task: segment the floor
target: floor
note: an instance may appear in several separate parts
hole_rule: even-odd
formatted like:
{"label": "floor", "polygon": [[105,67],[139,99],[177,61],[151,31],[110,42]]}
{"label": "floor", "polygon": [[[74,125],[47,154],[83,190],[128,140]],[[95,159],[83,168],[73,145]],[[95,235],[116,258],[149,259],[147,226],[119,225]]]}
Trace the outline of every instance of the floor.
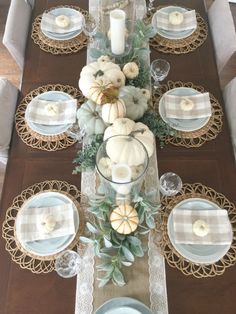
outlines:
{"label": "floor", "polygon": [[[15,85],[15,86],[19,87],[20,83],[20,79],[21,75],[19,67],[8,52],[6,48],[3,46],[2,41],[6,19],[10,1],[8,0],[1,0],[0,3],[0,61],[1,59],[0,66],[0,78],[1,76],[5,77]],[[205,0],[206,6],[209,7],[210,5],[214,0]],[[225,85],[224,82],[221,82],[223,87]]]}

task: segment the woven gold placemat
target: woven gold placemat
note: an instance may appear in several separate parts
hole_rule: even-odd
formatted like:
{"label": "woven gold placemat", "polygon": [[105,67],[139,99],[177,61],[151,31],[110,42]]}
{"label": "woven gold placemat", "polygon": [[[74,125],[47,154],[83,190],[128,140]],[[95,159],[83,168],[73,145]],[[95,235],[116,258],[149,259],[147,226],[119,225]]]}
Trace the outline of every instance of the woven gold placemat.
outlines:
{"label": "woven gold placemat", "polygon": [[[84,34],[82,31],[78,36],[68,40],[54,40],[47,37],[43,34],[40,27],[41,23],[42,15],[38,15],[33,23],[31,36],[35,44],[37,44],[43,51],[48,52],[55,55],[66,54],[70,54],[75,53],[79,51],[83,48],[87,46],[88,39]],[[88,11],[84,10],[77,6],[73,6],[65,5],[64,6],[60,6],[54,7],[49,10],[48,10],[44,12],[48,12],[53,9],[63,7],[72,8],[79,11],[80,12],[84,15],[88,15]]]}
{"label": "woven gold placemat", "polygon": [[[207,124],[198,130],[189,132],[177,131],[177,136],[173,136],[169,135],[165,140],[166,144],[170,143],[176,146],[182,146],[187,148],[198,147],[202,146],[205,142],[210,141],[216,138],[216,137],[220,132],[222,128],[223,122],[222,123],[223,112],[221,106],[216,98],[209,92],[212,109],[212,115],[209,120]],[[153,90],[152,99],[153,109],[157,112],[159,112],[159,102],[164,93],[165,93],[169,90],[180,87],[187,87],[192,88],[202,93],[206,92],[204,87],[193,84],[195,83],[176,81],[178,82],[168,81],[167,84],[163,84],[159,89]]]}
{"label": "woven gold placemat", "polygon": [[80,235],[84,232],[84,208],[87,200],[86,199],[75,186],[63,181],[51,180],[53,181],[46,181],[35,184],[22,191],[22,193],[14,198],[12,205],[7,209],[5,218],[2,229],[2,235],[6,242],[6,249],[10,254],[13,261],[20,265],[21,268],[30,270],[32,272],[37,274],[44,273],[48,273],[54,270],[54,263],[55,259],[60,253],[47,256],[41,256],[35,255],[27,251],[22,247],[15,234],[15,226],[17,215],[24,203],[32,197],[40,193],[48,191],[53,192],[51,191],[62,193],[71,199],[77,208],[79,215],[79,229],[74,239],[66,249],[72,249],[78,244]]}
{"label": "woven gold placemat", "polygon": [[[184,54],[189,53],[195,50],[202,45],[205,41],[208,35],[208,28],[207,24],[204,20],[199,13],[196,13],[197,23],[197,28],[193,34],[183,39],[172,40],[165,38],[158,34],[155,35],[150,41],[150,46],[156,50],[164,53],[177,54]],[[150,24],[153,16],[153,14],[148,14],[146,18],[145,17],[145,22]],[[165,6],[158,6],[153,12],[159,9]]]}
{"label": "woven gold placemat", "polygon": [[[184,184],[180,193],[173,197],[163,197],[161,201],[162,206],[160,214],[158,218],[155,233],[155,241],[165,258],[170,267],[179,269],[184,275],[192,275],[197,278],[213,277],[218,275],[222,275],[228,267],[235,265],[236,261],[236,210],[235,205],[228,200],[224,195],[219,193],[212,189],[199,183],[193,184]],[[167,224],[169,215],[173,208],[180,202],[190,198],[201,198],[206,199],[216,204],[221,208],[227,210],[230,221],[232,225],[233,233],[233,241],[229,250],[219,261],[213,264],[196,264],[186,259],[179,254],[172,245],[168,235]]]}
{"label": "woven gold placemat", "polygon": [[80,91],[76,88],[72,86],[67,85],[55,84],[47,84],[49,85],[42,86],[32,91],[24,97],[20,104],[17,108],[15,117],[16,129],[19,136],[25,144],[33,148],[48,151],[54,151],[64,149],[74,144],[76,140],[68,136],[69,135],[65,132],[58,135],[50,136],[43,135],[36,132],[31,129],[27,123],[25,119],[25,113],[27,106],[31,101],[35,97],[45,92],[52,91],[61,91],[66,93],[77,99],[78,107],[84,102],[84,97]]}

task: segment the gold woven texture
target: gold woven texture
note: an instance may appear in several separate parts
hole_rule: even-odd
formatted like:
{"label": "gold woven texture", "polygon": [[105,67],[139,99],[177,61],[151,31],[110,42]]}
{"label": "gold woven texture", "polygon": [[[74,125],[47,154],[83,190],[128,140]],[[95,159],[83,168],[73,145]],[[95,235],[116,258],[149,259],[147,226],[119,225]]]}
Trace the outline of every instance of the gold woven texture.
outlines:
{"label": "gold woven texture", "polygon": [[[160,52],[174,54],[184,54],[189,53],[195,50],[202,45],[205,41],[208,35],[208,28],[207,24],[204,20],[199,13],[196,13],[197,23],[197,28],[193,34],[183,39],[171,40],[163,37],[158,34],[155,35],[150,41],[150,47]],[[149,14],[145,19],[146,22],[151,23],[152,18],[153,14]],[[162,5],[162,7],[158,7],[154,12],[159,9],[163,7]]]}
{"label": "gold woven texture", "polygon": [[70,138],[66,132],[65,132],[58,135],[50,136],[43,135],[36,132],[31,129],[28,125],[25,119],[25,113],[27,106],[31,101],[35,97],[45,92],[52,91],[61,91],[66,93],[77,99],[78,108],[84,101],[84,97],[80,91],[76,88],[72,86],[67,85],[55,84],[50,84],[48,85],[42,86],[32,91],[24,97],[17,109],[15,117],[16,129],[19,136],[25,144],[33,148],[48,151],[54,151],[64,149],[72,145],[76,142],[76,139]]}
{"label": "gold woven texture", "polygon": [[[170,267],[179,269],[184,275],[192,275],[197,278],[213,277],[218,275],[222,275],[228,267],[235,265],[236,261],[236,209],[234,204],[232,203],[223,195],[210,188],[199,183],[193,184],[184,184],[181,192],[174,197],[163,197],[161,201],[162,205],[161,212],[158,218],[155,233],[155,241],[165,258]],[[213,264],[196,264],[187,260],[178,253],[173,246],[168,236],[167,225],[169,215],[173,208],[180,202],[190,198],[201,198],[206,199],[216,204],[221,208],[227,210],[230,221],[232,225],[233,235],[233,241],[229,250],[220,260]]]}
{"label": "gold woven texture", "polygon": [[[47,37],[43,34],[40,27],[41,23],[42,15],[38,15],[33,23],[31,36],[35,44],[37,44],[43,51],[48,52],[55,55],[68,54],[76,53],[82,49],[83,48],[87,46],[87,43],[88,39],[84,34],[82,31],[77,37],[67,40],[54,40]],[[65,5],[63,6],[58,6],[46,11],[47,12],[51,11],[53,9],[63,7],[72,8],[79,11],[84,15],[88,15],[88,11],[84,10],[77,6],[71,6]]]}
{"label": "gold woven texture", "polygon": [[[212,109],[212,115],[209,120],[207,124],[198,130],[189,132],[177,131],[177,136],[168,136],[165,140],[166,144],[170,143],[176,146],[182,146],[187,148],[198,147],[202,146],[205,142],[210,141],[216,138],[216,137],[220,132],[222,128],[223,122],[222,123],[223,112],[221,106],[216,98],[209,92]],[[155,112],[159,112],[159,102],[164,93],[165,93],[169,90],[180,87],[187,87],[192,88],[202,93],[206,92],[203,86],[198,86],[190,82],[185,83],[180,81],[175,82],[171,81],[168,81],[167,84],[163,84],[159,89],[153,90],[152,101]]]}
{"label": "gold woven texture", "polygon": [[37,274],[44,273],[48,273],[54,270],[54,263],[56,258],[60,253],[48,256],[38,256],[28,252],[20,244],[15,235],[15,226],[17,214],[20,210],[23,204],[31,197],[35,195],[46,191],[62,193],[71,199],[77,208],[79,215],[79,229],[74,239],[66,249],[72,249],[78,244],[80,235],[84,232],[84,208],[86,203],[86,199],[74,185],[71,185],[66,182],[53,180],[54,181],[46,181],[32,185],[26,189],[14,199],[12,205],[7,209],[5,218],[2,229],[2,235],[6,242],[6,249],[10,254],[13,261],[20,265],[21,268],[30,270],[32,272]]}

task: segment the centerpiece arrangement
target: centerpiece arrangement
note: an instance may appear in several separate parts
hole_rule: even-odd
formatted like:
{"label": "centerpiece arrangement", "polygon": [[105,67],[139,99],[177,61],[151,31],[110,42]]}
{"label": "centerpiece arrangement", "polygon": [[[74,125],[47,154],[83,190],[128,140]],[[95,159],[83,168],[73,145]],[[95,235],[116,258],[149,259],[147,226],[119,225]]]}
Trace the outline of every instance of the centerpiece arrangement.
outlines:
{"label": "centerpiece arrangement", "polygon": [[[103,31],[96,34],[96,48],[89,48],[90,56],[94,61],[85,66],[80,73],[79,86],[83,94],[87,99],[78,110],[77,115],[80,131],[85,134],[83,149],[76,154],[74,174],[83,171],[96,167],[98,175],[97,193],[91,201],[88,210],[92,215],[92,221],[87,223],[89,237],[81,237],[81,241],[93,244],[96,254],[103,262],[97,267],[104,275],[100,280],[100,287],[111,281],[118,286],[123,286],[125,281],[122,271],[122,266],[131,266],[136,257],[143,257],[145,250],[145,242],[142,237],[155,227],[155,216],[158,210],[158,204],[149,201],[148,193],[144,193],[142,186],[149,163],[154,153],[155,147],[155,134],[162,142],[164,137],[174,130],[164,124],[156,113],[151,110],[151,84],[148,40],[153,34],[152,27],[144,24],[141,20],[131,23],[127,20],[125,10],[117,9],[107,11],[110,22],[108,27],[99,27]],[[132,23],[132,32],[129,30]]]}

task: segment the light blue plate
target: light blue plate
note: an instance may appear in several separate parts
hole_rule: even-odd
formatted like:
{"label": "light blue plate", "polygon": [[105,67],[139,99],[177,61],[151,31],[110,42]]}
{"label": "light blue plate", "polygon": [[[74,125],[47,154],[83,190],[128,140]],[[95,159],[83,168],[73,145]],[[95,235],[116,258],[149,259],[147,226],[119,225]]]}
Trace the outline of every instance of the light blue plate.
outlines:
{"label": "light blue plate", "polygon": [[[167,225],[168,235],[171,242],[176,251],[185,258],[190,261],[197,264],[212,264],[216,262],[222,258],[229,250],[231,245],[209,245],[189,244],[185,244],[175,243],[174,229],[173,224],[173,213],[171,212],[169,216]],[[201,209],[202,210],[219,210],[220,208],[214,203],[208,200],[200,198],[191,198],[183,200],[174,207],[176,209],[182,209],[180,208],[195,210]]]}
{"label": "light blue plate", "polygon": [[119,298],[115,298],[111,299],[98,308],[94,314],[152,314],[151,310],[145,305],[139,301],[135,299],[127,297],[121,297]]}
{"label": "light blue plate", "polygon": [[16,219],[16,236],[19,230],[20,216],[23,213],[27,213],[33,207],[40,207],[55,206],[64,204],[69,203],[73,204],[75,229],[75,234],[71,235],[54,238],[45,240],[41,240],[29,242],[22,242],[19,237],[17,237],[24,249],[33,254],[42,256],[46,256],[59,253],[65,249],[73,240],[79,227],[79,216],[78,211],[76,207],[73,203],[72,200],[65,195],[58,192],[42,192],[32,197],[24,203],[18,214],[18,219]]}
{"label": "light blue plate", "polygon": [[[61,34],[60,33],[56,33],[44,31],[41,29],[44,35],[51,39],[56,40],[69,40],[79,35],[82,31],[82,25],[81,28],[75,31],[70,32]],[[69,17],[76,14],[78,15],[82,15],[83,14],[74,9],[64,7],[66,8],[57,8],[50,11],[55,17],[61,15],[65,15]]]}
{"label": "light blue plate", "polygon": [[[28,109],[30,108],[31,104],[32,103],[29,103],[26,109],[25,114],[25,118],[27,123],[32,130],[40,134],[48,136],[58,135],[63,133],[67,131],[67,130],[71,125],[72,124],[52,125],[46,125],[34,123],[28,120]],[[48,100],[49,102],[52,101],[60,101],[58,100],[64,101],[68,100],[73,99],[73,97],[66,93],[58,91],[50,91],[41,94],[35,97],[35,99]]]}
{"label": "light blue plate", "polygon": [[198,94],[200,94],[200,92],[192,88],[184,87],[178,87],[180,88],[175,88],[170,90],[164,94],[161,98],[159,102],[159,113],[164,122],[165,122],[174,129],[181,131],[187,132],[191,132],[199,129],[206,125],[210,118],[210,117],[201,118],[193,119],[178,119],[168,118],[166,117],[164,96],[170,94],[168,95],[185,96],[190,96]]}
{"label": "light blue plate", "polygon": [[[187,37],[194,33],[194,32],[196,29],[194,28],[189,30],[176,32],[174,31],[170,31],[164,30],[158,27],[156,23],[156,12],[153,16],[152,21],[152,26],[156,31],[158,34],[165,38],[175,40],[182,39]],[[183,13],[189,10],[186,9],[181,7],[175,6],[169,6],[161,9],[159,10],[166,13],[170,13],[174,11],[177,11]]]}

